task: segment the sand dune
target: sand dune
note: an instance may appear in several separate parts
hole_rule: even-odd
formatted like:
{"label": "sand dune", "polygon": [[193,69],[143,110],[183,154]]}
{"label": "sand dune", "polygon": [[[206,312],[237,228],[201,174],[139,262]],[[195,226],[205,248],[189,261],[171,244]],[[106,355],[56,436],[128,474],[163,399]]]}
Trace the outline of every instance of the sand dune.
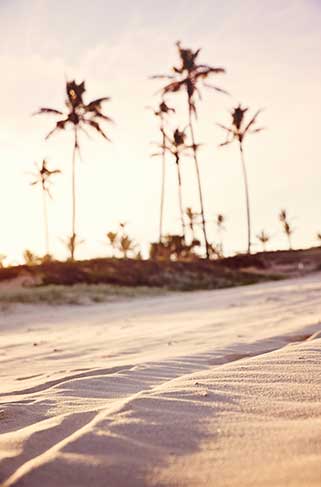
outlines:
{"label": "sand dune", "polygon": [[321,275],[315,274],[305,278],[226,290],[177,294],[128,302],[76,307],[53,308],[25,306],[12,313],[1,315],[0,392],[0,481],[2,486],[69,486],[127,487],[159,486],[320,486],[321,420],[320,339],[321,321]]}

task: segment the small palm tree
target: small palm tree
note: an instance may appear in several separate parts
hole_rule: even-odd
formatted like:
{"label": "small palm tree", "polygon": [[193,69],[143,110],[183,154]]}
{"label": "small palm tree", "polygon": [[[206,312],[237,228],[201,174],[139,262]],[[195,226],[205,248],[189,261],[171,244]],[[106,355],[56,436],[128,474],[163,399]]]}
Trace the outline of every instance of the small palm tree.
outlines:
{"label": "small palm tree", "polygon": [[119,233],[110,231],[106,234],[108,241],[108,242],[112,249],[112,257],[116,256],[115,255],[114,253],[116,248],[117,248],[117,242],[118,234]]}
{"label": "small palm tree", "polygon": [[173,67],[173,74],[163,75],[158,75],[151,77],[154,79],[166,79],[170,81],[162,90],[162,94],[185,92],[187,97],[188,111],[188,123],[191,139],[198,186],[200,205],[202,220],[202,225],[207,258],[209,258],[210,254],[206,228],[204,203],[198,157],[198,150],[199,146],[196,142],[193,121],[193,116],[197,117],[196,96],[200,96],[199,84],[203,81],[203,85],[222,93],[227,93],[220,88],[209,84],[204,81],[212,75],[225,73],[224,69],[220,67],[214,67],[204,64],[198,64],[197,59],[201,49],[194,51],[190,49],[182,48],[181,43],[176,43],[178,50],[179,58],[181,63],[179,67]]}
{"label": "small palm tree", "polygon": [[269,242],[271,237],[263,230],[257,235],[257,238],[260,242],[262,245],[263,250],[265,253],[266,249],[266,246],[268,242]]}
{"label": "small palm tree", "polygon": [[66,82],[66,90],[67,96],[65,104],[67,108],[66,112],[50,108],[42,108],[35,114],[40,114],[53,115],[61,117],[56,123],[55,127],[46,135],[46,140],[57,131],[65,130],[68,126],[72,126],[74,138],[72,162],[72,232],[69,240],[70,248],[71,260],[74,260],[75,250],[75,246],[77,238],[76,231],[76,164],[77,154],[80,158],[80,151],[79,138],[80,132],[87,134],[86,128],[92,129],[100,134],[104,139],[109,140],[106,134],[102,129],[100,125],[101,121],[111,122],[111,119],[102,112],[102,103],[110,100],[109,97],[98,98],[88,103],[84,102],[83,96],[86,90],[84,81],[78,84],[75,80]]}
{"label": "small palm tree", "polygon": [[34,179],[30,184],[32,186],[40,185],[42,190],[43,202],[43,216],[44,220],[45,244],[45,255],[50,256],[49,228],[48,219],[47,198],[52,198],[50,190],[52,183],[52,176],[62,173],[59,169],[49,170],[47,160],[43,159],[41,167],[39,167],[37,163],[35,163],[36,171],[32,175]]}
{"label": "small palm tree", "polygon": [[317,239],[321,246],[321,232],[320,232],[318,233],[317,234]]}
{"label": "small palm tree", "polygon": [[28,249],[26,249],[23,253],[23,257],[26,265],[29,266],[33,266],[38,265],[40,264],[42,260],[41,257],[38,256]]}
{"label": "small palm tree", "polygon": [[[182,235],[185,240],[185,226],[183,204],[182,196],[182,192],[181,163],[181,159],[182,155],[186,153],[190,146],[186,145],[186,135],[185,130],[181,130],[177,128],[170,137],[164,130],[164,136],[165,144],[161,146],[162,151],[169,152],[174,158],[176,164],[177,172],[178,188],[179,204],[181,221],[182,229]],[[161,154],[157,153],[152,156],[157,156]]]}
{"label": "small palm tree", "polygon": [[134,240],[130,238],[128,234],[124,234],[120,236],[119,243],[119,249],[122,254],[124,259],[127,259],[129,253],[134,251],[137,247],[137,245],[134,241]]}
{"label": "small palm tree", "polygon": [[294,229],[290,223],[288,219],[287,211],[284,209],[282,209],[279,214],[279,219],[283,228],[283,230],[288,239],[289,246],[289,250],[292,250],[292,235],[294,231]]}
{"label": "small palm tree", "polygon": [[165,147],[166,143],[165,127],[166,123],[166,117],[171,113],[175,113],[175,109],[168,106],[163,99],[157,108],[158,109],[153,110],[155,115],[159,120],[159,128],[161,133],[162,139],[162,150],[161,154],[162,160],[162,166],[161,187],[160,210],[159,233],[159,242],[162,243],[163,231],[163,219],[164,211],[165,191],[166,169],[166,151]]}
{"label": "small palm tree", "polygon": [[188,223],[192,237],[192,242],[196,242],[197,239],[195,233],[195,227],[198,223],[199,213],[193,211],[191,207],[187,207],[189,208],[186,208],[185,213],[187,217],[188,221]]}
{"label": "small palm tree", "polygon": [[227,140],[220,145],[220,147],[225,146],[236,140],[239,145],[242,166],[246,200],[247,218],[247,228],[248,238],[247,253],[250,254],[251,250],[251,222],[250,211],[249,190],[247,174],[244,156],[244,150],[243,145],[245,137],[249,134],[257,133],[263,130],[262,128],[254,128],[257,118],[261,111],[259,109],[252,118],[246,123],[245,116],[249,108],[243,108],[240,104],[231,112],[232,120],[231,127],[227,127],[221,124],[217,125],[227,133]]}
{"label": "small palm tree", "polygon": [[225,228],[224,224],[226,219],[224,215],[219,213],[219,214],[216,215],[216,220],[215,220],[217,231],[219,235],[219,243],[216,247],[220,250],[221,255],[223,256],[223,241],[222,234],[224,230],[225,232]]}

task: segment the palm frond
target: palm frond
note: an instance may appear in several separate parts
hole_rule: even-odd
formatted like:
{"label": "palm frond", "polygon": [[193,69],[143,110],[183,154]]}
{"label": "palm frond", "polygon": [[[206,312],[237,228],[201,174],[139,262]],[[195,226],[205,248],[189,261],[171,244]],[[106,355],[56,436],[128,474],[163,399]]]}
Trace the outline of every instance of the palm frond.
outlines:
{"label": "palm frond", "polygon": [[217,147],[222,147],[227,145],[233,142],[231,141],[233,140],[226,140],[226,141],[218,145],[220,146]]}
{"label": "palm frond", "polygon": [[63,112],[60,111],[55,109],[49,108],[43,107],[45,108],[40,108],[37,112],[33,113],[33,116],[43,114],[48,114],[63,115]]}
{"label": "palm frond", "polygon": [[259,109],[252,118],[247,125],[244,130],[244,132],[245,134],[254,123],[255,123],[258,116],[262,111],[262,109]]}
{"label": "palm frond", "polygon": [[55,127],[49,132],[45,138],[45,140],[49,139],[57,130],[61,130],[65,129],[66,124],[69,122],[69,118],[63,120],[61,120],[57,122]]}
{"label": "palm frond", "polygon": [[112,99],[109,97],[103,97],[92,101],[85,106],[86,111],[89,111],[94,110],[98,108],[99,109],[101,108],[101,104],[104,102],[110,101]]}
{"label": "palm frond", "polygon": [[216,125],[223,129],[224,130],[232,134],[234,134],[234,131],[230,128],[229,128],[222,124],[218,123]]}
{"label": "palm frond", "polygon": [[208,88],[212,89],[220,93],[224,94],[228,96],[231,96],[231,94],[227,91],[219,87],[204,82],[204,86]]}
{"label": "palm frond", "polygon": [[90,119],[89,120],[85,120],[84,123],[90,126],[96,130],[99,133],[107,140],[110,141],[109,137],[106,134],[101,128],[99,124],[95,121]]}

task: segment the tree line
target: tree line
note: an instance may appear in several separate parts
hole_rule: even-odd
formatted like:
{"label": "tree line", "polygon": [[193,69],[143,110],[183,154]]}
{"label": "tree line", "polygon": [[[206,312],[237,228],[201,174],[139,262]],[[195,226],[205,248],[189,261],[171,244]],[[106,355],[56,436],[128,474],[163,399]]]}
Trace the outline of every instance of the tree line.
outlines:
{"label": "tree line", "polygon": [[[152,156],[161,158],[162,170],[160,194],[159,227],[158,241],[151,244],[150,258],[219,258],[224,255],[223,244],[223,232],[225,228],[225,215],[217,214],[215,222],[220,240],[215,243],[209,241],[207,228],[209,223],[206,217],[205,198],[202,181],[199,145],[196,133],[198,117],[198,106],[202,99],[202,88],[212,90],[219,95],[229,97],[231,93],[209,81],[225,74],[225,68],[213,66],[199,62],[201,49],[194,50],[182,47],[181,43],[177,41],[178,65],[172,67],[168,74],[152,75],[151,80],[166,81],[160,88],[160,98],[153,112],[158,121],[160,137],[158,149]],[[42,107],[33,114],[57,117],[52,130],[45,136],[46,140],[55,134],[71,128],[73,135],[72,155],[71,162],[72,169],[71,188],[71,231],[65,243],[68,249],[70,260],[74,260],[76,249],[81,243],[77,231],[78,226],[77,201],[77,165],[81,157],[81,134],[89,135],[88,131],[93,131],[110,143],[109,138],[101,123],[112,123],[112,119],[103,111],[103,105],[110,101],[110,97],[102,97],[86,102],[85,97],[86,89],[84,80],[80,83],[73,80],[66,82],[65,110]],[[251,115],[249,108],[239,104],[230,111],[230,125],[216,124],[225,134],[225,138],[219,145],[219,149],[234,143],[238,145],[243,178],[245,209],[246,207],[247,246],[246,253],[251,254],[253,239],[251,220],[251,201],[244,146],[249,136],[260,132],[264,129],[256,124],[262,109],[258,110]],[[178,202],[180,217],[180,233],[176,235],[164,234],[164,206],[166,187],[166,171],[169,158],[176,165]],[[37,164],[30,185],[42,187],[45,252],[45,259],[51,259],[50,237],[48,218],[48,200],[52,199],[51,189],[55,178],[61,174],[60,170],[49,167],[48,162],[44,159],[39,167]],[[199,202],[199,211],[195,211],[191,208],[184,208],[182,194],[183,184],[181,170],[181,162],[186,155],[193,158],[195,170],[195,185]],[[125,224],[120,224],[119,229],[105,234],[114,256],[133,257],[142,258],[137,245],[126,232]],[[186,104],[186,115],[183,126],[176,120],[177,112],[174,103],[176,94],[184,93]],[[279,219],[291,249],[294,229],[285,210],[280,210]],[[263,251],[272,237],[263,229],[256,237],[261,242]],[[196,227],[201,229],[201,238],[197,237]],[[317,233],[317,238],[321,243],[321,234]],[[30,252],[29,259],[34,255]]]}

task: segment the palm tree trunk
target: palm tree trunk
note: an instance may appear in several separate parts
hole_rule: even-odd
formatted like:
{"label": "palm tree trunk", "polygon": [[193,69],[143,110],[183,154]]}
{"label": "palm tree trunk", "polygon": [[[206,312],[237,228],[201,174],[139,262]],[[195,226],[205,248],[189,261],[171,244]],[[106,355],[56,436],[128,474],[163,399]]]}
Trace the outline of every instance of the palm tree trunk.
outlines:
{"label": "palm tree trunk", "polygon": [[165,147],[166,139],[163,124],[162,122],[161,128],[163,139],[162,148],[163,146],[162,153],[162,174],[161,191],[160,212],[159,233],[159,243],[163,242],[162,241],[163,229],[163,222],[164,206],[165,188],[166,166],[166,152]]}
{"label": "palm tree trunk", "polygon": [[179,157],[176,156],[177,175],[178,179],[178,189],[179,203],[181,220],[182,230],[182,234],[184,238],[184,242],[185,240],[185,230],[184,215],[182,197],[182,183],[181,179],[180,162]]}
{"label": "palm tree trunk", "polygon": [[243,149],[243,145],[241,141],[240,141],[239,145],[241,158],[242,167],[244,183],[246,200],[247,218],[247,238],[248,242],[247,249],[247,253],[250,254],[251,252],[251,228],[250,209],[249,194],[248,181],[246,168]]}
{"label": "palm tree trunk", "polygon": [[45,255],[49,256],[50,252],[49,241],[49,231],[48,220],[47,203],[46,192],[43,188],[42,192],[43,198],[43,211],[44,231],[44,235],[45,251]]}
{"label": "palm tree trunk", "polygon": [[190,101],[188,101],[189,109],[189,126],[191,137],[192,144],[193,148],[193,155],[195,166],[197,177],[200,205],[202,221],[202,227],[203,233],[206,249],[206,257],[208,260],[210,256],[209,251],[209,247],[206,228],[205,215],[203,198],[201,181],[200,174],[198,159],[197,154],[197,149],[196,145],[193,125],[192,118],[192,107]]}
{"label": "palm tree trunk", "polygon": [[292,250],[292,242],[291,235],[287,235],[288,237],[289,246],[289,250]]}
{"label": "palm tree trunk", "polygon": [[72,161],[72,233],[70,242],[71,244],[70,248],[71,254],[71,259],[73,262],[75,256],[76,232],[76,160],[77,152],[79,148],[78,141],[78,135],[77,128],[75,125],[74,130],[74,143]]}

